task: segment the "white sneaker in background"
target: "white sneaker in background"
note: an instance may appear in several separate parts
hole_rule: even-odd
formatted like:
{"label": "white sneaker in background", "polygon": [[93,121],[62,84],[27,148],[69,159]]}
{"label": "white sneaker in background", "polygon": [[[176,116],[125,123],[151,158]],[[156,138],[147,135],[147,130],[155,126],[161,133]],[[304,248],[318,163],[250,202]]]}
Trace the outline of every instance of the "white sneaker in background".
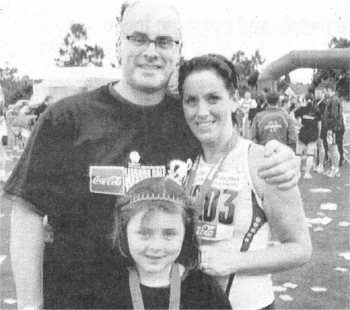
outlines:
{"label": "white sneaker in background", "polygon": [[337,177],[340,177],[340,173],[339,168],[332,168],[331,171],[326,175],[331,178]]}
{"label": "white sneaker in background", "polygon": [[305,173],[304,178],[305,179],[311,179],[312,177],[313,176],[309,173]]}
{"label": "white sneaker in background", "polygon": [[323,165],[319,165],[316,169],[316,172],[321,174],[322,173],[324,172],[324,168]]}

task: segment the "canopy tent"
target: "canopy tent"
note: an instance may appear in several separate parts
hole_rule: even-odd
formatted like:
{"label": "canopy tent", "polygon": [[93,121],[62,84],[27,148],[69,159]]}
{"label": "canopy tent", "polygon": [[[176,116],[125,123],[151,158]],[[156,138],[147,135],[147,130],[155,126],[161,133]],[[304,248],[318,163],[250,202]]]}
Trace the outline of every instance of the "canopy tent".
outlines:
{"label": "canopy tent", "polygon": [[68,68],[57,68],[40,75],[34,75],[33,94],[30,100],[30,105],[36,105],[41,103],[49,94],[52,98],[54,102],[62,98],[76,94],[76,93],[90,90],[113,81],[119,80],[121,75],[120,70],[110,68],[92,67],[70,67]]}

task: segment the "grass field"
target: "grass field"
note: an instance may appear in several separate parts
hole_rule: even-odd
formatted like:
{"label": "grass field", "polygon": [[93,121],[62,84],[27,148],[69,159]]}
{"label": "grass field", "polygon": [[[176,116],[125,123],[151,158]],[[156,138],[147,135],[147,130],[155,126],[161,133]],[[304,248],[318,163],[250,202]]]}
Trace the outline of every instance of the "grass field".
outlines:
{"label": "grass field", "polygon": [[[314,174],[313,180],[300,180],[300,186],[304,202],[304,206],[307,217],[313,222],[318,221],[325,224],[310,224],[310,232],[313,244],[313,253],[311,261],[304,267],[277,274],[273,276],[274,284],[277,287],[275,292],[277,309],[349,309],[349,272],[350,268],[349,261],[338,255],[344,253],[350,253],[350,242],[349,238],[350,226],[345,227],[340,225],[345,225],[350,222],[349,173],[349,162],[342,167],[342,173],[341,178],[336,178],[330,179],[325,176]],[[336,210],[322,210],[320,205],[330,203],[336,204]],[[331,190],[331,192],[323,193],[317,192],[315,193],[309,190],[322,188]],[[298,286],[294,288],[288,288],[284,291],[276,291],[285,289],[284,284],[291,283]],[[312,288],[320,288],[319,291],[313,291]],[[335,268],[344,268],[337,270]]]}
{"label": "grass field", "polygon": [[[349,173],[349,164],[347,160],[341,170],[341,177],[330,179],[323,175],[313,174],[315,176],[310,180],[301,179],[299,184],[304,202],[305,211],[310,223],[310,229],[313,245],[313,253],[311,261],[304,267],[273,275],[275,289],[276,309],[350,309],[349,298],[349,272],[350,268],[349,261],[339,254],[350,253],[350,226],[345,226],[350,220]],[[9,232],[11,205],[0,196],[0,309],[16,309],[16,296],[9,255]],[[350,136],[348,128],[345,136],[346,154],[349,158],[350,150]],[[322,210],[321,206],[328,203],[335,204],[337,210]],[[329,192],[313,192],[318,189],[325,189]]]}

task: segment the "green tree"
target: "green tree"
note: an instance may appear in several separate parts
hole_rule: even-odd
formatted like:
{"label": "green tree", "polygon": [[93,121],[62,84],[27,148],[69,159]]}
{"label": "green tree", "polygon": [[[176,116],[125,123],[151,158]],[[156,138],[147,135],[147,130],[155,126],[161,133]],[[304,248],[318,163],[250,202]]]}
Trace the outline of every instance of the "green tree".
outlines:
{"label": "green tree", "polygon": [[70,30],[65,37],[63,44],[59,50],[59,58],[55,58],[56,65],[62,67],[82,67],[91,66],[102,67],[103,65],[102,61],[104,57],[104,53],[103,48],[97,45],[91,45],[88,41],[87,31],[84,25],[78,23],[74,23],[70,28]]}
{"label": "green tree", "polygon": [[256,50],[254,54],[250,56],[250,58],[246,56],[245,52],[239,50],[234,53],[231,59],[232,63],[235,65],[237,72],[239,80],[239,92],[242,97],[244,92],[250,88],[256,89],[257,85],[257,81],[259,76],[259,67],[266,61],[262,57],[259,50]]}
{"label": "green tree", "polygon": [[286,74],[286,75],[278,79],[277,84],[277,90],[280,91],[278,92],[283,91],[290,85],[291,81],[289,74]]}
{"label": "green tree", "polygon": [[[349,68],[343,68],[341,69],[321,69],[315,70],[313,81],[313,87],[315,88],[319,85],[324,81],[330,81],[334,83],[339,92],[339,96],[341,96],[349,98]],[[332,37],[332,38],[328,45],[329,48],[350,48],[350,40],[340,37],[339,39],[336,37]]]}
{"label": "green tree", "polygon": [[18,70],[15,68],[10,68],[6,62],[4,69],[0,67],[0,81],[4,96],[6,106],[17,102],[17,101],[22,99],[29,100],[33,92],[33,83],[28,76],[24,76],[20,78],[18,75]]}
{"label": "green tree", "polygon": [[[116,17],[116,25],[117,39],[116,46],[117,62],[120,67],[121,64],[121,55],[120,57],[121,52],[120,48],[121,40],[121,23],[125,12],[127,8],[130,4],[126,1],[122,3],[119,14]],[[116,66],[116,64],[112,63],[111,64],[111,65],[114,69]]]}

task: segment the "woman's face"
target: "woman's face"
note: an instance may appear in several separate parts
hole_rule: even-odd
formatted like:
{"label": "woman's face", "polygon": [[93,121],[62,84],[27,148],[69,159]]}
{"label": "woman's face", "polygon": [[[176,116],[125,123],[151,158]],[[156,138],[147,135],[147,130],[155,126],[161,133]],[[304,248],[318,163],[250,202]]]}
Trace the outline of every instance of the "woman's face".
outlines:
{"label": "woman's face", "polygon": [[169,272],[172,264],[178,257],[181,251],[185,232],[185,227],[181,213],[171,213],[157,210],[150,214],[144,219],[146,210],[142,210],[133,216],[130,220],[127,226],[128,245],[130,253],[134,261],[139,273],[150,275],[155,273],[160,275],[165,272]]}
{"label": "woman's face", "polygon": [[191,130],[202,144],[217,144],[225,137],[225,133],[231,134],[233,128],[231,115],[234,102],[221,77],[212,70],[196,71],[191,73],[187,76],[183,85],[183,107],[186,120]]}

